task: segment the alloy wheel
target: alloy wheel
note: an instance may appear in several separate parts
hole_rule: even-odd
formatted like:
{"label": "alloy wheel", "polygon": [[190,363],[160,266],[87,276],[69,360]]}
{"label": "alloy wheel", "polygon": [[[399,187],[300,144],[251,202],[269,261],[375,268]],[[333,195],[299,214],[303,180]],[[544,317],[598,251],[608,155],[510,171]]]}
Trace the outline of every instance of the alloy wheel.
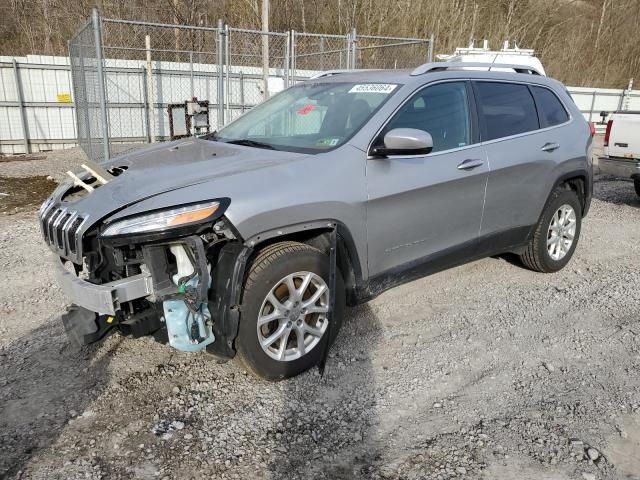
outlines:
{"label": "alloy wheel", "polygon": [[328,326],[327,314],[329,309],[329,290],[325,281],[318,275],[312,272],[300,271],[286,276],[273,286],[262,303],[257,322],[257,333],[260,344],[264,352],[272,358],[279,361],[290,361],[299,359],[318,345]]}

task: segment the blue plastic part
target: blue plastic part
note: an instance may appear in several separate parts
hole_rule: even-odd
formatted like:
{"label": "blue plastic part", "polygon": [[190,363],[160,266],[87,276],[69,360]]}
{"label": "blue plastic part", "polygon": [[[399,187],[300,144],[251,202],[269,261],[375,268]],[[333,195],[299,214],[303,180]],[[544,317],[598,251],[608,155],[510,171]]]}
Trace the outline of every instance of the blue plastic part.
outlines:
{"label": "blue plastic part", "polygon": [[[191,312],[183,300],[175,299],[163,301],[164,316],[170,345],[179,350],[189,352],[195,352],[201,350],[215,341],[215,337],[212,331],[211,320],[211,315],[207,306],[206,302],[201,305],[199,311],[195,313]],[[192,340],[190,333],[192,329],[195,321],[200,336],[203,340],[199,342]],[[199,281],[197,276],[185,284],[190,287],[195,287]]]}

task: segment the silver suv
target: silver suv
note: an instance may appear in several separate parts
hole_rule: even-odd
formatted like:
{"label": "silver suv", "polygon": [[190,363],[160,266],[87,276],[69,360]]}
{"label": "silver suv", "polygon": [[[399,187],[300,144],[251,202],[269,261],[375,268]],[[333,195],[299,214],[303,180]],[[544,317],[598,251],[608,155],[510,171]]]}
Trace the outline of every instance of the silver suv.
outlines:
{"label": "silver suv", "polygon": [[255,374],[272,380],[292,376],[324,361],[329,346],[338,332],[346,306],[361,303],[398,284],[479,258],[509,252],[519,255],[526,268],[549,273],[564,268],[574,253],[592,195],[591,130],[561,83],[540,75],[529,67],[435,63],[410,71],[333,72],[293,86],[255,108],[214,134],[154,146],[98,164],[89,162],[41,206],[40,219],[45,240],[54,252],[60,284],[74,304],[62,318],[69,335],[82,344],[94,342],[113,330],[134,337],[150,334],[184,352],[203,350],[226,359],[236,356]]}

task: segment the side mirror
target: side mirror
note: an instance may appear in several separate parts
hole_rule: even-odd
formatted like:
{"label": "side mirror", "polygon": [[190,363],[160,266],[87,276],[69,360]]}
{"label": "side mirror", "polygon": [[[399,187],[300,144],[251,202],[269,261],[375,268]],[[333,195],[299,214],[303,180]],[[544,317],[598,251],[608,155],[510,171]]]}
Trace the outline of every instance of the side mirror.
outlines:
{"label": "side mirror", "polygon": [[376,156],[401,155],[414,155],[427,154],[431,152],[433,147],[433,141],[431,135],[427,132],[422,130],[410,128],[398,128],[388,131],[384,137],[384,146],[374,147],[371,153]]}

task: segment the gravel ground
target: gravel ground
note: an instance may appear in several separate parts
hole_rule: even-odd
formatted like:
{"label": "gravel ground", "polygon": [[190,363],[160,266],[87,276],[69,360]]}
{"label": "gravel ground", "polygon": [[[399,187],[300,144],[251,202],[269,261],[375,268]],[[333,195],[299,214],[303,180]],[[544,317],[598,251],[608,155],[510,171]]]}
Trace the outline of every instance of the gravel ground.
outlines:
{"label": "gravel ground", "polygon": [[[232,362],[221,365],[204,354],[184,354],[146,338],[135,340],[112,336],[101,344],[77,350],[68,343],[58,317],[67,303],[53,281],[47,250],[40,240],[34,207],[15,208],[0,216],[0,263],[5,281],[0,298],[0,478],[73,479],[77,478],[376,479],[640,479],[640,260],[640,201],[629,182],[599,177],[591,212],[585,222],[576,255],[566,269],[550,276],[524,270],[510,256],[482,260],[395,288],[367,304],[350,310],[322,379],[315,370],[288,381],[269,383],[255,379]],[[55,154],[44,163],[20,162],[0,163],[0,176],[58,175],[77,153]]]}

